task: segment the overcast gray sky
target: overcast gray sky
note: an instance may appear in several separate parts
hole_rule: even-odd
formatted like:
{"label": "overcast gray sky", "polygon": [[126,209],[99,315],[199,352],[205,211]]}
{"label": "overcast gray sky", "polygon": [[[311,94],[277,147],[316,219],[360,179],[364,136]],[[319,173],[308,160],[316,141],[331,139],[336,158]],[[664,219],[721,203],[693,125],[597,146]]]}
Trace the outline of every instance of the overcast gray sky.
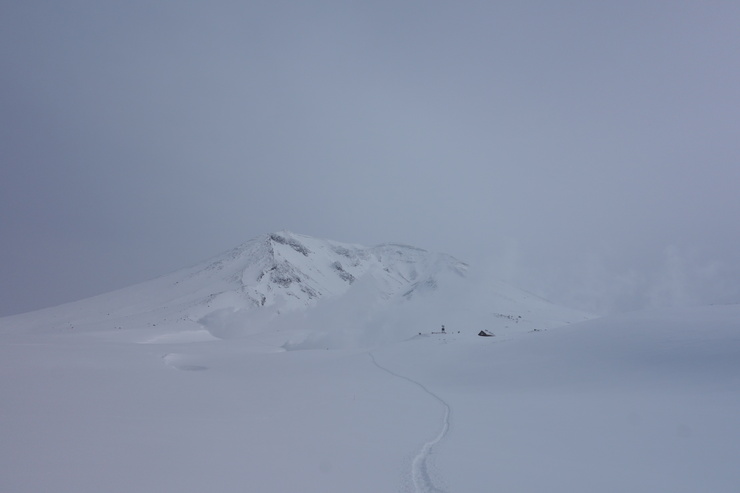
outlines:
{"label": "overcast gray sky", "polygon": [[141,281],[199,262],[261,234],[284,229],[313,236],[368,245],[399,241],[452,255],[556,301],[602,313],[678,303],[740,302],[740,2],[732,1],[343,1],[53,1],[24,0],[0,5],[0,316],[71,301]]}

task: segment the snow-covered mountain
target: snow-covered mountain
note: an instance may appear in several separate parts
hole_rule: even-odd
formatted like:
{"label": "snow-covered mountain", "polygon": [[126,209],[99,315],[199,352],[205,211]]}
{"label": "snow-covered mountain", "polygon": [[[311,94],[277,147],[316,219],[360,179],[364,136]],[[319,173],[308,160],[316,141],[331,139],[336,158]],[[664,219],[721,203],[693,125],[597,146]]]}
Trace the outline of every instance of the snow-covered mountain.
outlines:
{"label": "snow-covered mountain", "polygon": [[[572,493],[611,492],[737,492],[740,479],[736,458],[740,452],[740,305],[661,310],[596,319],[554,328],[587,317],[485,276],[449,256],[400,245],[365,248],[283,232],[263,236],[200,265],[112,293],[45,310],[0,320],[0,491],[80,493],[150,491],[173,493],[213,491],[405,493],[506,491]],[[479,330],[494,331],[497,337],[477,337]]]}
{"label": "snow-covered mountain", "polygon": [[298,347],[368,344],[401,339],[448,325],[448,330],[495,331],[542,329],[588,318],[585,314],[555,305],[507,284],[490,279],[483,279],[466,264],[446,254],[434,253],[415,247],[391,243],[370,247],[325,240],[283,231],[258,237],[208,261],[138,285],[65,305],[6,319],[6,326],[16,324],[37,331],[120,332],[146,341],[193,341],[260,336],[277,346]]}
{"label": "snow-covered mountain", "polygon": [[467,269],[467,265],[447,255],[435,254],[406,245],[386,244],[370,248],[318,239],[283,231],[263,236],[246,243],[199,268],[188,280],[195,289],[196,283],[218,293],[210,294],[211,301],[226,293],[235,294],[241,301],[240,305],[246,308],[280,305],[287,310],[312,306],[321,298],[343,295],[357,279],[370,275],[385,299],[401,295],[410,299],[419,288],[435,285],[438,276],[447,270],[463,277]]}

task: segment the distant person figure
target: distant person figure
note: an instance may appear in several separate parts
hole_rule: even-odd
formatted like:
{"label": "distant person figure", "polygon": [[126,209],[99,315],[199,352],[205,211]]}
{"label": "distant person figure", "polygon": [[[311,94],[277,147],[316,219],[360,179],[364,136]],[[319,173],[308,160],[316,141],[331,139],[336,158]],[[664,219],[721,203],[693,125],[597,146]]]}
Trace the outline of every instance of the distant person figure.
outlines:
{"label": "distant person figure", "polygon": [[442,325],[441,330],[442,333],[445,333],[445,327],[446,326]]}

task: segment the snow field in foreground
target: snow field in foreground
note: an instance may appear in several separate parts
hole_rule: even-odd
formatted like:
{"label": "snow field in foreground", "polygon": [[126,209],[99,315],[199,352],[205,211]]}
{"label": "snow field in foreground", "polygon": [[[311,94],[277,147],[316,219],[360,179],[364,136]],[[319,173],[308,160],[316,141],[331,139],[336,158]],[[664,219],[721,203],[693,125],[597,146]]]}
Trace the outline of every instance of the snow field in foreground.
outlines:
{"label": "snow field in foreground", "polygon": [[740,473],[736,466],[740,443],[740,306],[720,306],[647,312],[606,318],[551,330],[482,338],[471,333],[420,337],[373,349],[272,352],[247,340],[160,339],[151,344],[79,334],[46,334],[0,333],[0,490],[4,492],[244,492],[480,492],[484,491],[551,492],[736,492],[740,487]]}

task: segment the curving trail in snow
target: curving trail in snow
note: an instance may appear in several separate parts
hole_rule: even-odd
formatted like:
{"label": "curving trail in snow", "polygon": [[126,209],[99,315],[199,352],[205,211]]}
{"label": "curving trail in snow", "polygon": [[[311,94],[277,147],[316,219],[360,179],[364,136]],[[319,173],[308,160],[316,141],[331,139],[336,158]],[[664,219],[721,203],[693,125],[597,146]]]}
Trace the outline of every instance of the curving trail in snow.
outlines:
{"label": "curving trail in snow", "polygon": [[451,408],[448,403],[417,381],[403,375],[396,373],[389,369],[380,365],[377,361],[372,353],[368,351],[368,354],[375,366],[393,376],[407,381],[416,386],[436,400],[445,408],[442,426],[438,434],[432,439],[424,444],[419,452],[413,459],[411,475],[416,493],[447,493],[440,485],[435,483],[429,473],[428,466],[428,460],[431,456],[432,448],[445,437],[449,430],[451,419]]}

